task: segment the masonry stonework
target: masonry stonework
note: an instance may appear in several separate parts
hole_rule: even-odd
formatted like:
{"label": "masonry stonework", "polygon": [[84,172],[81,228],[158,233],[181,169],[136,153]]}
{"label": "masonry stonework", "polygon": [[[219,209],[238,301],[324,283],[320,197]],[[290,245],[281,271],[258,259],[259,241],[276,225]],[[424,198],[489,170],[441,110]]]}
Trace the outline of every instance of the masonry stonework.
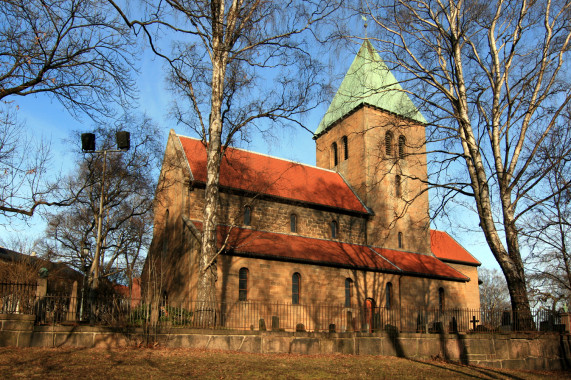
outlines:
{"label": "masonry stonework", "polygon": [[[364,106],[349,115],[316,139],[316,166],[337,170],[349,183],[360,197],[375,213],[369,220],[367,234],[369,244],[430,254],[429,220],[428,211],[428,194],[425,182],[427,177],[424,127],[416,123],[412,123],[389,113],[369,106]],[[333,165],[334,161],[331,147],[333,143],[340,145],[343,137],[347,137],[349,152],[347,160],[343,154],[338,159],[338,165]],[[386,132],[392,132],[392,155],[386,156]],[[404,157],[399,156],[398,136],[405,136]],[[396,175],[400,176],[400,197],[396,193]],[[399,231],[404,236],[400,247],[398,243]]]}
{"label": "masonry stonework", "polygon": [[[161,346],[175,348],[189,348],[236,351],[263,354],[301,354],[320,355],[327,354],[395,356],[413,359],[428,360],[436,357],[467,365],[477,365],[500,368],[538,370],[569,370],[571,366],[571,335],[549,334],[434,334],[408,333],[392,335],[385,332],[371,333],[318,333],[294,332],[205,330],[195,329],[158,329],[150,336],[141,328],[127,330],[100,326],[34,326],[33,321],[8,325],[0,323],[0,347],[68,347],[108,349],[148,344],[153,341]],[[0,314],[0,322],[13,316]]]}

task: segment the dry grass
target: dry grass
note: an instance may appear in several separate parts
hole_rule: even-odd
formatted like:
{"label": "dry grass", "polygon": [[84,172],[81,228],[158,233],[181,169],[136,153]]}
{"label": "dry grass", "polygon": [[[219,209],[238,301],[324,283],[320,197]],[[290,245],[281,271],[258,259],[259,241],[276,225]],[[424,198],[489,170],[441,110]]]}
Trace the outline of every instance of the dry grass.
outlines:
{"label": "dry grass", "polygon": [[310,356],[269,354],[269,355],[187,349],[143,349],[131,348],[106,350],[100,349],[92,349],[0,348],[0,378],[6,379],[21,378],[65,379],[147,379],[182,378],[217,379],[372,379],[447,379],[470,378],[497,379],[522,379],[571,378],[571,373],[504,370],[459,365],[435,361],[417,361],[390,357],[330,355]]}

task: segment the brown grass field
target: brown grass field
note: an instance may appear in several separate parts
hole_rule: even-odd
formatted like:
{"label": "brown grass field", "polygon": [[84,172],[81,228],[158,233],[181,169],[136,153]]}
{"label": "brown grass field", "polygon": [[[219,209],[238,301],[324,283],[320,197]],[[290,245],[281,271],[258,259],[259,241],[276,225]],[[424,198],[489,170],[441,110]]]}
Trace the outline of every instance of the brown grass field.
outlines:
{"label": "brown grass field", "polygon": [[143,348],[105,349],[39,348],[0,348],[0,379],[32,378],[37,379],[240,379],[443,379],[479,378],[484,379],[548,379],[571,378],[571,372],[551,372],[502,370],[447,363],[440,361],[418,361],[391,357],[331,355],[308,356],[279,354],[253,354],[189,349]]}

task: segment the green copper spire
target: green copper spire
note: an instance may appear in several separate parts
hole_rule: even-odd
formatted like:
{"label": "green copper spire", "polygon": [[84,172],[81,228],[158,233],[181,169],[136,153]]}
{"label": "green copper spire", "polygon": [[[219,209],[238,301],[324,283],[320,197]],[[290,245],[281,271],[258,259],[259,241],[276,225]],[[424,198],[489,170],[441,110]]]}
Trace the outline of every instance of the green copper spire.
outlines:
{"label": "green copper spire", "polygon": [[426,120],[407,95],[369,41],[365,40],[344,78],[328,109],[315,132],[315,136],[317,136],[338,120],[360,105],[365,103],[426,124]]}

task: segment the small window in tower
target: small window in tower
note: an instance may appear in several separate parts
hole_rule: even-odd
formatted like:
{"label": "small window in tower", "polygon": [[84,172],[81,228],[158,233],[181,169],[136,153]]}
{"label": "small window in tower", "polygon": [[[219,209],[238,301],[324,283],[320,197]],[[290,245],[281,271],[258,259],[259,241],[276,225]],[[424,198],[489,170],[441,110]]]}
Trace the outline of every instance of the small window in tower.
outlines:
{"label": "small window in tower", "polygon": [[345,283],[345,307],[351,307],[352,300],[353,286],[353,280],[350,278],[346,278]]}
{"label": "small window in tower", "polygon": [[248,292],[248,276],[249,272],[247,268],[244,267],[239,270],[239,301],[245,301],[247,300]]}
{"label": "small window in tower", "polygon": [[393,135],[391,131],[387,131],[385,135],[385,153],[388,157],[392,156],[393,152],[393,146],[392,148],[393,142]]}
{"label": "small window in tower", "polygon": [[403,135],[400,135],[398,140],[399,158],[402,159],[405,157],[405,153],[406,139]]}
{"label": "small window in tower", "polygon": [[300,303],[300,298],[301,282],[301,278],[300,274],[296,272],[296,273],[293,274],[292,279],[292,304],[296,304],[296,305]]}
{"label": "small window in tower", "polygon": [[332,239],[336,239],[338,235],[338,225],[336,221],[331,221],[330,225],[331,233],[331,237]]}
{"label": "small window in tower", "polygon": [[244,225],[246,226],[250,226],[251,224],[251,207],[249,206],[245,206],[244,211]]}
{"label": "small window in tower", "polygon": [[401,196],[401,179],[400,175],[396,175],[395,178],[395,193],[397,198],[400,198]]}
{"label": "small window in tower", "polygon": [[386,309],[390,309],[392,305],[392,283],[390,282],[389,281],[386,285],[385,298],[386,296],[386,306],[385,304]]}
{"label": "small window in tower", "polygon": [[334,142],[331,147],[332,162],[332,166],[337,166],[338,164],[338,149],[337,144],[338,143]]}
{"label": "small window in tower", "polygon": [[348,147],[348,141],[347,136],[343,136],[342,141],[343,148],[344,160],[347,160],[349,156]]}
{"label": "small window in tower", "polygon": [[169,227],[169,209],[166,209],[165,214],[165,220],[164,225],[162,254],[164,257],[168,251],[168,242],[170,234]]}
{"label": "small window in tower", "polygon": [[290,217],[290,231],[293,233],[297,233],[297,217],[295,214],[291,214]]}
{"label": "small window in tower", "polygon": [[403,237],[402,232],[398,232],[398,248],[403,248]]}
{"label": "small window in tower", "polygon": [[440,312],[443,312],[445,308],[445,293],[443,288],[441,286],[438,291],[438,307]]}

